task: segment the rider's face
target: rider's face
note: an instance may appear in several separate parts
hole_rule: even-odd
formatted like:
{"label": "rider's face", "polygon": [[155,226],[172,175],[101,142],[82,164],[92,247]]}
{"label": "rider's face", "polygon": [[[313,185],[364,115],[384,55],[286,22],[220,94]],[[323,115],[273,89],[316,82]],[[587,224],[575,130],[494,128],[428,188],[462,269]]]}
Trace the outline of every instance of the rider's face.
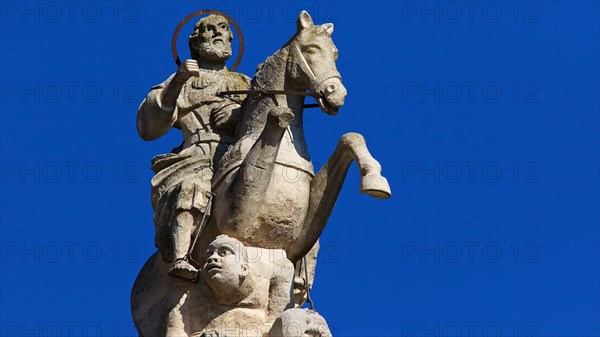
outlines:
{"label": "rider's face", "polygon": [[216,48],[230,48],[231,42],[231,32],[227,21],[220,17],[215,18],[217,19],[212,20],[208,20],[200,27],[199,36],[200,43],[204,43],[209,44]]}
{"label": "rider's face", "polygon": [[193,33],[196,37],[194,42],[189,46],[196,50],[200,59],[211,62],[223,62],[231,56],[232,52],[231,46],[232,34],[229,28],[229,25],[225,18],[216,15],[212,15],[201,20],[196,28],[197,30]]}

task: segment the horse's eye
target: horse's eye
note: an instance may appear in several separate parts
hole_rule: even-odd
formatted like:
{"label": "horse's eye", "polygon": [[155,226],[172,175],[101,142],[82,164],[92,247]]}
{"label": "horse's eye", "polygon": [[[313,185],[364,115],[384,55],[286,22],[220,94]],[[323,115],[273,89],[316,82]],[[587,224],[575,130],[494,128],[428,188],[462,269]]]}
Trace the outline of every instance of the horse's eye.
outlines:
{"label": "horse's eye", "polygon": [[318,53],[320,49],[318,48],[320,47],[312,46],[307,46],[309,47],[305,47],[305,52],[313,55]]}

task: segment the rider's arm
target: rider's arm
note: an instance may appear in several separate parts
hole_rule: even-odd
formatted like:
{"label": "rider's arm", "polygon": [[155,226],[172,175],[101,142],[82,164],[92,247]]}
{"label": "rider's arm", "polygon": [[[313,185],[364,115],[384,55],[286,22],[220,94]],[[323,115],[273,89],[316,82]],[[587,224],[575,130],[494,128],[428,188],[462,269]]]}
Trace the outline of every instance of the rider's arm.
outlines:
{"label": "rider's arm", "polygon": [[137,130],[141,138],[147,141],[157,139],[166,133],[173,125],[177,118],[177,114],[176,101],[183,85],[173,80],[174,74],[164,82],[153,87],[138,109],[137,120]]}
{"label": "rider's arm", "polygon": [[158,138],[165,134],[173,125],[177,119],[177,105],[176,103],[184,84],[188,79],[194,76],[199,76],[199,68],[196,60],[187,60],[181,63],[177,72],[170,77],[164,82],[152,88],[150,92],[138,109],[137,122],[137,130],[142,139],[147,140],[153,140]]}

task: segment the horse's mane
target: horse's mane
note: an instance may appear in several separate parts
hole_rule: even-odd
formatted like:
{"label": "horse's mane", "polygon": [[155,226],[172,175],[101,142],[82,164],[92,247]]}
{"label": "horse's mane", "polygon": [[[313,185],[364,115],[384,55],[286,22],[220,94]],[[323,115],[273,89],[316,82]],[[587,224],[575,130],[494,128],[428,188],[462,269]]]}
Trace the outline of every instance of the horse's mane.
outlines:
{"label": "horse's mane", "polygon": [[289,54],[289,46],[297,36],[295,33],[279,50],[270,56],[262,63],[257,66],[256,72],[251,84],[252,89],[266,89],[268,86],[274,75],[273,71],[278,70],[281,65],[285,67]]}

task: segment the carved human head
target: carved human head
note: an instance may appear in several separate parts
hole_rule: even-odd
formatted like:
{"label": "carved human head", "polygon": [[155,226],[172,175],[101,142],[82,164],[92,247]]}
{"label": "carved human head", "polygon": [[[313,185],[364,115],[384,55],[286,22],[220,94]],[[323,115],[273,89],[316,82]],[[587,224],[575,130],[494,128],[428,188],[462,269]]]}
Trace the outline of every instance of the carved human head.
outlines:
{"label": "carved human head", "polygon": [[206,251],[206,262],[202,270],[203,277],[206,283],[214,292],[220,296],[236,298],[243,294],[240,292],[245,292],[243,285],[245,280],[249,273],[249,269],[248,258],[245,246],[238,240],[225,235],[220,235],[213,241],[209,245]]}
{"label": "carved human head", "polygon": [[233,36],[228,22],[226,18],[220,15],[212,14],[199,20],[196,24],[192,33],[189,37],[189,46],[192,58],[196,60],[205,60],[211,62],[225,62],[232,54],[231,43]]}
{"label": "carved human head", "polygon": [[269,333],[269,337],[331,337],[332,335],[327,323],[321,315],[314,311],[301,308],[295,308],[284,311],[274,323]]}

